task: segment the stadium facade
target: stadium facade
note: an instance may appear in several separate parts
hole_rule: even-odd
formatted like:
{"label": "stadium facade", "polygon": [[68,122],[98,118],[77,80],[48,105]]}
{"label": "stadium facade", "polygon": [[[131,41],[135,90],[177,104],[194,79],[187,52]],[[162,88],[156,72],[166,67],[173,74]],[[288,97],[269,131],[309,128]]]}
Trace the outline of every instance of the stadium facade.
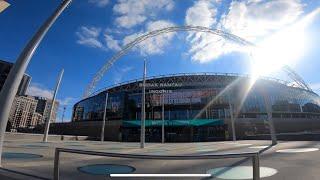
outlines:
{"label": "stadium facade", "polygon": [[[179,74],[146,78],[146,141],[161,142],[162,113],[164,114],[165,134],[165,142],[184,142],[225,140],[231,138],[231,117],[235,119],[235,126],[237,138],[244,138],[257,135],[269,134],[269,127],[267,119],[268,106],[272,111],[272,116],[277,133],[282,133],[320,130],[320,97],[315,93],[309,90],[288,85],[289,83],[280,80],[268,78],[259,78],[252,87],[251,77],[234,74],[203,73],[201,74]],[[140,132],[142,79],[119,84],[100,91],[74,105],[72,119],[68,129],[73,129],[73,134],[84,135],[99,137],[103,118],[106,94],[108,93],[105,139],[116,141],[139,141]]]}

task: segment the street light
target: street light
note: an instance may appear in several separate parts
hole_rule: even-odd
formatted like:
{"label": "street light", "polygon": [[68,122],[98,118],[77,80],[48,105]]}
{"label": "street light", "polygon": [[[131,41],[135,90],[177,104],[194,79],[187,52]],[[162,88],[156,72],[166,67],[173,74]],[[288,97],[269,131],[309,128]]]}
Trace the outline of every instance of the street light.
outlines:
{"label": "street light", "polygon": [[105,102],[104,110],[103,119],[101,131],[101,142],[102,142],[104,141],[105,131],[106,115],[107,111],[108,93],[106,93]]}
{"label": "street light", "polygon": [[52,115],[55,103],[57,93],[64,73],[64,69],[62,69],[59,75],[56,86],[54,92],[52,100],[52,102],[51,106],[49,110],[49,116],[46,121],[44,133],[43,142],[47,142],[50,126],[50,122]]}
{"label": "street light", "polygon": [[234,113],[232,103],[231,105],[231,101],[230,92],[228,95],[228,100],[230,112],[231,125],[232,131],[232,140],[235,141],[236,141],[236,138],[235,125]]}
{"label": "street light", "polygon": [[146,75],[146,58],[144,61],[143,81],[142,94],[142,98],[141,103],[142,101],[141,112],[141,126],[140,143],[140,148],[144,148],[145,144],[145,91]]}
{"label": "street light", "polygon": [[28,43],[19,56],[16,62],[13,66],[6,80],[0,93],[0,105],[1,103],[0,110],[0,167],[1,165],[1,158],[2,154],[4,137],[7,124],[11,107],[19,86],[19,85],[28,65],[33,55],[41,41],[55,21],[71,2],[73,0],[64,0],[61,4],[55,11],[40,28],[33,37]]}
{"label": "street light", "polygon": [[165,123],[164,116],[164,95],[162,92],[162,143],[166,142],[165,141],[165,132],[164,121]]}
{"label": "street light", "polygon": [[66,110],[66,106],[64,106],[63,109],[62,118],[61,116],[61,121],[63,124],[65,112]]}
{"label": "street light", "polygon": [[277,140],[274,124],[272,114],[272,106],[269,98],[270,98],[269,94],[264,89],[260,88],[260,91],[263,97],[264,103],[267,113],[267,117],[269,126],[270,134],[272,142],[272,145],[276,145],[277,144]]}

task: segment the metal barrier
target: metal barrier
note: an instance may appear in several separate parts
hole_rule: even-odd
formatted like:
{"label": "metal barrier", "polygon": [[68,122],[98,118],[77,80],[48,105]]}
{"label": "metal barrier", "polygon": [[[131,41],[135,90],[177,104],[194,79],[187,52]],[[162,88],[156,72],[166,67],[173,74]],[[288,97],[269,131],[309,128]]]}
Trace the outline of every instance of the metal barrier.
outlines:
{"label": "metal barrier", "polygon": [[229,154],[222,154],[200,155],[190,155],[186,156],[186,155],[182,156],[170,155],[172,156],[154,155],[149,155],[127,154],[122,154],[114,153],[102,152],[83,150],[75,149],[57,148],[55,149],[54,166],[54,172],[53,179],[55,180],[59,180],[59,170],[60,152],[79,154],[91,155],[96,156],[115,157],[122,158],[145,159],[167,160],[189,160],[210,159],[235,158],[247,157],[245,158],[251,157],[252,159],[253,171],[253,180],[259,180],[260,178],[260,174],[259,155],[261,151],[253,152],[247,152],[236,154],[231,153]]}

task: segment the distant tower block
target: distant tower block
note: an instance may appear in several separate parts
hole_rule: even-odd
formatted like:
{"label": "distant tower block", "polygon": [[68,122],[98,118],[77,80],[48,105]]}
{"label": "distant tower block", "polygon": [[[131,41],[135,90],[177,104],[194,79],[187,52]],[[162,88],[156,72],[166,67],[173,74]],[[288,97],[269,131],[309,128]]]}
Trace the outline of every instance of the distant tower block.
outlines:
{"label": "distant tower block", "polygon": [[0,0],[0,13],[5,10],[8,6],[9,6],[11,5],[7,2],[3,0]]}

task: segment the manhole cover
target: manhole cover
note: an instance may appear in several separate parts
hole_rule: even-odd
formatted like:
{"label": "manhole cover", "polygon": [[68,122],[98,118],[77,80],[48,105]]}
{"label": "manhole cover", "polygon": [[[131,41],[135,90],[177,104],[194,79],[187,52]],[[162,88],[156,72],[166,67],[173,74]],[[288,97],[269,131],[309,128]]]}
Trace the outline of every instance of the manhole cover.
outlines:
{"label": "manhole cover", "polygon": [[79,167],[78,168],[79,171],[85,173],[95,175],[101,175],[118,174],[124,174],[131,173],[135,171],[135,168],[130,166],[125,165],[109,164],[97,164],[93,165],[90,165]]}
{"label": "manhole cover", "polygon": [[316,148],[296,148],[292,149],[287,149],[277,150],[277,152],[282,153],[295,153],[310,152],[317,151],[320,149]]}
{"label": "manhole cover", "polygon": [[[210,174],[215,177],[222,179],[229,179],[227,180],[236,179],[252,179],[253,177],[253,170],[252,166],[238,166],[236,167],[224,167],[211,169],[206,172],[209,174]],[[272,168],[266,167],[260,167],[260,178],[268,177],[273,175],[277,173],[277,170]]]}
{"label": "manhole cover", "polygon": [[28,159],[39,158],[43,157],[42,155],[27,153],[18,153],[4,152],[2,156],[3,158],[8,159]]}

